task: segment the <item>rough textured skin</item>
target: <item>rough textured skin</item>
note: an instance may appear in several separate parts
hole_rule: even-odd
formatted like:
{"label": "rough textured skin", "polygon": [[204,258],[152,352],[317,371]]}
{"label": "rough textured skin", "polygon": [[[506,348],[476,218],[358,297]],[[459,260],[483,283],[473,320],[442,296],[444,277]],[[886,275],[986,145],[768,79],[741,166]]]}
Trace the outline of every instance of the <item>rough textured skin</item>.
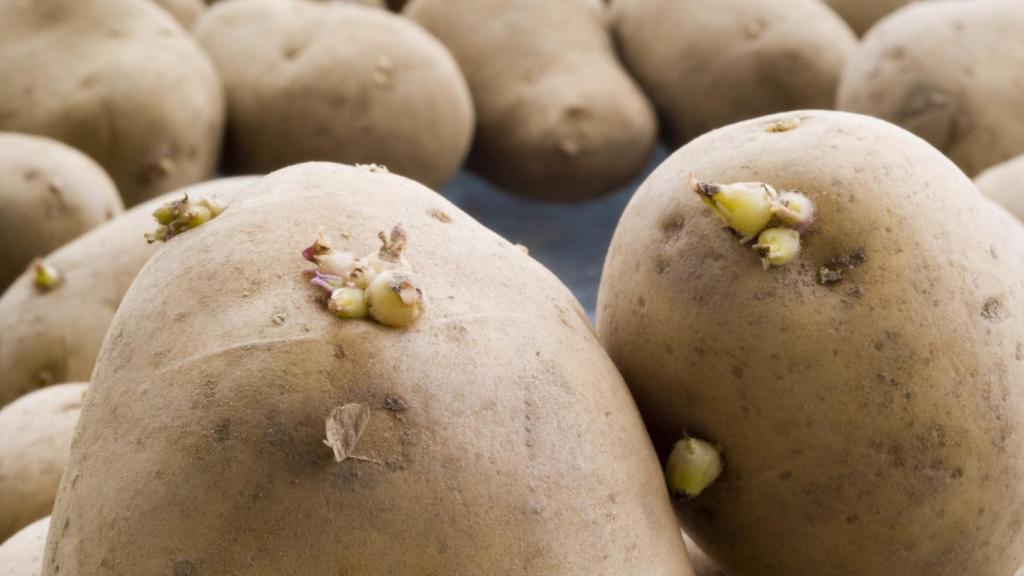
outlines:
{"label": "rough textured skin", "polygon": [[975,179],[975,183],[984,194],[1002,206],[1019,219],[1024,221],[1024,154],[986,170]]}
{"label": "rough textured skin", "polygon": [[467,77],[477,112],[477,129],[470,165],[481,174],[516,193],[539,199],[564,201],[583,200],[612,190],[642,170],[656,140],[656,122],[650,105],[617,60],[605,23],[603,7],[589,0],[414,0],[405,7],[405,14],[424,25],[450,49]]}
{"label": "rough textured skin", "polygon": [[153,200],[131,210],[52,253],[45,259],[62,273],[64,280],[56,289],[43,293],[36,289],[29,273],[22,274],[0,298],[0,406],[35,389],[54,383],[89,380],[101,343],[116,309],[135,276],[157,247],[146,243],[142,235],[156,228],[151,211],[169,200],[181,198],[182,192],[213,197],[223,200],[233,191],[253,181],[254,177],[240,177],[198,184]]}
{"label": "rough textured skin", "polygon": [[703,552],[692,539],[684,535],[684,539],[689,557],[695,576],[728,576],[728,574],[722,570],[709,558]]}
{"label": "rough textured skin", "polygon": [[1024,123],[1019,119],[1024,106],[1024,43],[1020,42],[1020,32],[1024,27],[1024,3],[1004,0],[980,0],[973,2],[922,2],[906,7],[879,22],[866,36],[844,71],[837,96],[837,105],[840,109],[873,115],[897,124],[917,134],[945,153],[970,176],[1024,152]]}
{"label": "rough textured skin", "polygon": [[187,30],[191,29],[204,10],[207,5],[201,0],[153,0],[176,19],[181,26]]}
{"label": "rough textured skin", "polygon": [[234,171],[263,173],[301,161],[322,160],[385,165],[389,170],[438,188],[454,175],[463,162],[471,144],[474,116],[469,90],[455,62],[443,45],[414,23],[384,10],[345,2],[320,4],[291,0],[252,0],[220,4],[210,9],[197,26],[197,39],[212,57],[226,83],[229,103],[229,122],[225,153],[227,166]]}
{"label": "rough textured skin", "polygon": [[[69,526],[50,535],[44,574],[91,574],[126,575],[167,573],[332,576],[339,575],[623,575],[637,570],[660,576],[691,575],[655,455],[625,386],[596,339],[573,295],[539,264],[428,189],[398,176],[335,164],[313,163],[287,168],[264,178],[216,219],[173,240],[147,264],[124,299],[101,354],[55,509],[54,526]],[[299,255],[321,227],[348,249],[361,254],[378,247],[376,233],[401,221],[410,238],[405,255],[428,300],[426,313],[404,331],[332,316],[302,272],[310,266]],[[334,461],[325,439],[325,416],[336,406],[362,402],[373,411],[354,453],[377,461]]]}
{"label": "rough textured skin", "polygon": [[717,127],[769,113],[805,108],[832,108],[843,65],[856,48],[856,38],[843,21],[817,0],[615,0],[610,4],[614,30],[622,58],[657,108],[662,121],[664,136],[673,147]]}
{"label": "rough textured skin", "polygon": [[163,10],[151,3],[135,0],[11,0],[0,3],[0,123],[0,130],[38,134],[60,140],[88,154],[111,175],[128,206],[209,177],[217,160],[224,117],[224,95],[214,67],[186,32]]}
{"label": "rough textured skin", "polygon": [[[725,473],[700,496],[677,507],[687,528],[708,555],[734,576],[1005,576],[1013,573],[1024,552],[1024,420],[1024,300],[1024,249],[989,203],[953,164],[917,137],[880,120],[844,113],[811,111],[760,118],[711,132],[676,152],[646,180],[627,207],[612,242],[600,288],[596,331],[629,384],[661,456],[685,431],[723,445]],[[718,182],[757,181],[804,193],[816,204],[818,216],[796,261],[765,271],[751,248],[740,245],[686,184],[689,173]],[[831,258],[859,254],[866,260],[830,287],[818,283],[818,272]],[[784,132],[768,131],[776,120],[803,117],[800,127]]]}
{"label": "rough textured skin", "polygon": [[914,2],[916,0],[825,0],[825,2],[843,18],[858,35],[862,35],[876,22],[888,14],[906,5]]}
{"label": "rough textured skin", "polygon": [[27,525],[50,514],[70,449],[71,440],[78,418],[87,384],[68,383],[36,391],[22,397],[0,410],[0,479],[0,542]]}
{"label": "rough textured skin", "polygon": [[123,204],[112,181],[96,163],[80,152],[53,140],[28,135],[0,132],[0,291],[4,290],[37,257],[43,256],[92,228],[123,212]]}
{"label": "rough textured skin", "polygon": [[0,545],[0,576],[39,576],[41,573],[44,549],[49,528],[50,518],[46,517],[35,522],[22,530]]}

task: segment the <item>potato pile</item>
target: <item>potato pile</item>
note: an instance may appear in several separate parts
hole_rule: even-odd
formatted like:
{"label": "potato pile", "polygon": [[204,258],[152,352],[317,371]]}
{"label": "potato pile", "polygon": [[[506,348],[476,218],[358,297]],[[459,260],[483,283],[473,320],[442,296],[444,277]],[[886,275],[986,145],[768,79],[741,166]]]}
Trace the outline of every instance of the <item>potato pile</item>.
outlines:
{"label": "potato pile", "polygon": [[[1024,573],[1024,35],[1024,4],[1015,0],[10,0],[0,3],[0,333],[0,576],[128,575],[889,576],[1018,576]],[[520,246],[475,221],[492,222]],[[540,262],[552,264],[577,295]]]}

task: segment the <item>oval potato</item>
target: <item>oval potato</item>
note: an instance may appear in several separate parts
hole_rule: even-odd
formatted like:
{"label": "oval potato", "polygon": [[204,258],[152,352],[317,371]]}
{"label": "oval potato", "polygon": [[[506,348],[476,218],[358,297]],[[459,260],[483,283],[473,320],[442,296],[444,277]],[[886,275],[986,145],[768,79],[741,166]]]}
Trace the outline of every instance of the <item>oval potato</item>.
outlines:
{"label": "oval potato", "polygon": [[0,566],[4,569],[3,576],[40,576],[42,567],[43,556],[51,518],[47,517],[35,522],[0,544]]}

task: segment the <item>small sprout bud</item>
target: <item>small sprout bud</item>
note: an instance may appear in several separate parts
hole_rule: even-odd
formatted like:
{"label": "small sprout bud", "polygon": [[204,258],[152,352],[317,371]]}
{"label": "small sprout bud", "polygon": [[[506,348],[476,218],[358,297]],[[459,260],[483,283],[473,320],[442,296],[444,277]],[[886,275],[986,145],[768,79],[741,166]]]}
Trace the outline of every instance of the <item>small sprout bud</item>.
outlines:
{"label": "small sprout bud", "polygon": [[368,309],[364,290],[356,287],[343,287],[334,290],[328,302],[328,309],[337,316],[341,318],[352,319],[362,319],[368,317]]}
{"label": "small sprout bud", "polygon": [[703,440],[687,436],[676,443],[667,461],[665,472],[668,485],[670,490],[674,495],[688,499],[696,497],[719,477],[723,469],[723,464],[719,448]]}
{"label": "small sprout bud", "polygon": [[33,282],[37,289],[44,292],[49,291],[57,287],[63,280],[62,274],[52,265],[39,258],[32,262],[32,268],[34,272],[34,277]]}
{"label": "small sprout bud", "polygon": [[800,232],[787,228],[770,228],[763,231],[758,237],[757,243],[753,247],[761,257],[765,270],[770,266],[783,266],[792,260],[800,251]]}
{"label": "small sprout bud", "polygon": [[169,202],[157,208],[152,214],[158,225],[156,231],[144,234],[148,242],[165,241],[176,235],[201,225],[218,216],[224,210],[223,206],[211,199],[204,198],[190,199],[186,193],[182,199]]}
{"label": "small sprout bud", "polygon": [[691,187],[712,210],[724,221],[726,225],[740,235],[743,243],[749,242],[767,227],[773,216],[772,204],[777,195],[771,186],[761,183],[746,183],[718,184],[699,181],[690,173],[689,182]]}
{"label": "small sprout bud", "polygon": [[802,122],[801,118],[797,116],[789,116],[773,121],[767,128],[768,132],[778,133],[785,132],[798,128]]}
{"label": "small sprout bud", "polygon": [[366,293],[370,317],[382,324],[393,327],[405,327],[421,315],[424,304],[422,292],[414,283],[411,277],[404,273],[388,270],[378,273],[367,289]]}
{"label": "small sprout bud", "polygon": [[806,230],[813,221],[815,210],[814,205],[809,198],[799,192],[787,191],[780,194],[778,198],[773,204],[773,212],[776,220],[784,225],[800,231]]}

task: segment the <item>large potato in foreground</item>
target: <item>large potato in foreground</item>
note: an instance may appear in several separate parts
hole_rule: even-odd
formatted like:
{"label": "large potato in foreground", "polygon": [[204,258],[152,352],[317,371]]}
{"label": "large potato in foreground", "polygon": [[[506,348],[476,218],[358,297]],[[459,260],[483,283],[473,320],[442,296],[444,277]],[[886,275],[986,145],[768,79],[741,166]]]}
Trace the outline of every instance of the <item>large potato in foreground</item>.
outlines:
{"label": "large potato in foreground", "polygon": [[67,458],[87,385],[80,383],[69,383],[43,389],[24,396],[0,410],[0,542],[34,521],[50,515]]}
{"label": "large potato in foreground", "polygon": [[111,175],[128,206],[209,177],[217,161],[224,117],[224,98],[220,82],[210,61],[164,10],[145,0],[38,0],[0,2],[0,126],[0,130],[38,134],[60,140],[88,154]]}
{"label": "large potato in foreground", "polygon": [[[644,575],[691,575],[653,450],[629,394],[570,292],[539,264],[428,189],[398,176],[334,164],[317,163],[295,166],[265,177],[212,221],[171,240],[144,268],[123,300],[99,359],[55,509],[54,526],[71,525],[50,535],[44,575],[96,573],[102,561],[123,574],[185,573],[307,576],[423,574],[594,575],[621,576],[643,565]],[[405,255],[428,302],[425,314],[404,330],[332,316],[306,274],[301,252],[321,228],[347,249],[363,254],[377,248],[376,234],[398,222],[408,231]],[[325,417],[345,405],[365,409],[369,419],[362,434],[350,428],[354,457],[335,462],[325,440]]]}
{"label": "large potato in foreground", "polygon": [[422,24],[449,48],[467,77],[477,113],[477,128],[470,165],[486,177],[517,194],[544,200],[567,201],[582,200],[606,193],[623,184],[639,172],[649,158],[656,138],[656,121],[649,103],[618,61],[605,23],[603,5],[591,0],[414,0],[405,7],[405,14]]}
{"label": "large potato in foreground", "polygon": [[208,10],[195,32],[225,80],[230,108],[225,162],[232,171],[263,173],[301,161],[320,160],[386,165],[389,170],[438,188],[457,172],[469,149],[475,119],[467,85],[453,58],[439,41],[411,22],[387,11],[343,2],[320,5],[304,1],[254,0],[223,3]]}
{"label": "large potato in foreground", "polygon": [[22,272],[34,258],[43,256],[92,228],[123,212],[123,204],[112,181],[96,163],[79,151],[49,139],[20,134],[0,132],[0,293]]}
{"label": "large potato in foreground", "polygon": [[611,4],[613,27],[623,60],[658,109],[668,141],[677,145],[719,126],[773,112],[805,108],[831,108],[843,66],[856,47],[856,37],[839,17],[817,0],[614,0]]}
{"label": "large potato in foreground", "polygon": [[0,575],[5,576],[39,576],[41,572],[45,545],[50,523],[50,518],[46,517],[35,522],[22,530],[0,545]]}
{"label": "large potato in foreground", "polygon": [[194,185],[143,204],[57,250],[44,259],[62,275],[62,282],[54,289],[44,292],[36,288],[31,272],[24,273],[0,296],[0,406],[35,389],[55,383],[88,380],[109,324],[124,294],[140,269],[157,248],[144,240],[143,235],[157,227],[151,214],[155,208],[186,193],[224,200],[236,190],[253,181],[254,177],[237,177]]}
{"label": "large potato in foreground", "polygon": [[1024,4],[1016,1],[979,0],[971,2],[920,2],[899,10],[873,27],[845,68],[837,95],[837,107],[844,110],[868,114],[893,122],[921,136],[952,159],[969,176],[1024,152],[1024,42],[1019,38],[1024,27]]}
{"label": "large potato in foreground", "polygon": [[[1007,576],[1024,560],[1024,331],[1024,270],[1020,236],[953,164],[921,140],[885,122],[851,114],[812,111],[770,116],[726,127],[699,138],[670,157],[645,182],[627,207],[612,242],[599,292],[597,333],[629,384],[662,456],[687,432],[722,446],[725,473],[699,496],[678,506],[687,528],[708,555],[733,576]],[[687,185],[688,174],[716,182],[758,182],[806,194],[818,207],[814,226],[804,237],[802,252],[786,266],[764,270],[754,250],[739,243]]]}
{"label": "large potato in foreground", "polygon": [[992,167],[986,170],[975,179],[975,183],[984,194],[1005,208],[1017,218],[1024,221],[1024,154],[1015,158]]}

